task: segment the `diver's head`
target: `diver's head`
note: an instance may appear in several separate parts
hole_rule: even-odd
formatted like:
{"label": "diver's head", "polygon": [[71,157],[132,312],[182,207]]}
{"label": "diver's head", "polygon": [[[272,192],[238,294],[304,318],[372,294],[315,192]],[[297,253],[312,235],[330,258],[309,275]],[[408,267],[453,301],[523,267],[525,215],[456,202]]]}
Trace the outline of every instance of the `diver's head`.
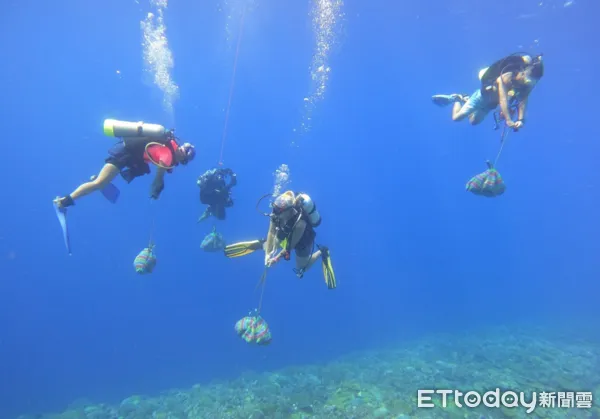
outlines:
{"label": "diver's head", "polygon": [[193,160],[196,154],[194,146],[187,142],[177,148],[176,154],[178,162],[184,165]]}
{"label": "diver's head", "polygon": [[544,73],[544,64],[542,59],[542,55],[541,54],[533,58],[533,61],[531,65],[530,75],[532,79],[538,81],[543,77]]}
{"label": "diver's head", "polygon": [[272,205],[272,215],[281,221],[280,222],[284,223],[288,221],[297,214],[294,204],[294,195],[290,192],[286,192],[276,198]]}
{"label": "diver's head", "polygon": [[523,69],[516,73],[514,80],[515,80],[516,84],[526,87],[534,87],[537,82],[541,79],[544,73],[544,68],[541,54],[540,55],[532,58],[530,57],[525,61],[526,65]]}
{"label": "diver's head", "polygon": [[531,82],[527,69],[522,70],[515,73],[515,74],[513,82],[515,85],[521,86],[525,86],[530,84]]}

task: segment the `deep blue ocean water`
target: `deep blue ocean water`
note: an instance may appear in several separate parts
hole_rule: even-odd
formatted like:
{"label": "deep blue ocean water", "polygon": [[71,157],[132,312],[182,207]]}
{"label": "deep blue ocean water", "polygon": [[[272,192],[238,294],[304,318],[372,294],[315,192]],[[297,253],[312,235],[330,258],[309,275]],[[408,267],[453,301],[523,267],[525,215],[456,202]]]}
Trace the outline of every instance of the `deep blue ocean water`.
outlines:
{"label": "deep blue ocean water", "polygon": [[[330,79],[324,99],[314,107],[312,129],[301,136],[295,131],[303,117],[303,100],[310,88],[310,65],[316,42],[309,18],[313,3],[256,0],[245,17],[223,161],[238,173],[234,207],[217,227],[229,242],[265,236],[269,223],[254,210],[258,198],[273,189],[273,173],[282,163],[290,165],[293,189],[307,191],[318,204],[323,219],[317,241],[330,246],[339,288],[327,291],[318,266],[298,281],[288,263],[270,271],[262,309],[272,328],[274,341],[268,348],[249,347],[234,334],[232,325],[258,303],[255,285],[262,271],[261,254],[234,261],[201,251],[199,245],[214,223],[195,224],[202,210],[195,178],[218,163],[239,27],[239,12],[229,21],[232,37],[227,39],[227,4],[172,0],[165,12],[168,42],[176,63],[171,76],[181,89],[172,114],[162,108],[162,95],[144,72],[140,23],[151,9],[145,0],[106,2],[6,0],[0,14],[0,69],[4,160],[0,168],[5,187],[0,232],[0,418],[27,412],[60,411],[77,398],[115,402],[129,395],[235,377],[247,370],[265,371],[292,365],[327,362],[349,352],[374,348],[433,333],[533,322],[550,327],[575,328],[591,339],[598,339],[600,258],[598,161],[600,157],[596,102],[600,5],[590,0],[560,1],[442,2],[345,1],[338,39],[329,56]],[[73,256],[66,255],[51,199],[66,194],[99,170],[112,141],[101,134],[104,118],[153,122],[176,128],[179,136],[197,145],[197,159],[167,177],[165,190],[157,202],[148,202],[149,175],[128,185],[117,179],[122,195],[114,206],[97,194],[81,199],[69,214]],[[436,93],[470,93],[477,88],[477,71],[503,56],[521,50],[544,54],[546,74],[531,96],[525,128],[510,136],[498,165],[508,187],[500,198],[487,199],[464,192],[466,180],[485,169],[484,162],[497,154],[500,138],[490,119],[476,127],[450,121],[449,110],[436,108],[429,98]],[[147,243],[153,221],[159,262],[152,276],[135,276],[132,260]]]}

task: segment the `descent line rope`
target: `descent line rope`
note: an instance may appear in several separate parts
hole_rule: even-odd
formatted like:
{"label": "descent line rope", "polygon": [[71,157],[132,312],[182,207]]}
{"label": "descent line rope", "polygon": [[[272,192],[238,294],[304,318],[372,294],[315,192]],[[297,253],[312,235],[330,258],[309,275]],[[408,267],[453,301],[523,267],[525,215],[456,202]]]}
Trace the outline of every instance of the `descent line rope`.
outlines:
{"label": "descent line rope", "polygon": [[[501,145],[494,162],[494,167],[496,166],[499,159],[503,151],[509,133],[511,129],[507,126],[506,119],[500,111],[500,117],[494,112],[494,119],[495,123],[494,130],[499,129],[500,119],[502,124],[501,141]],[[514,118],[516,112],[518,112],[518,104],[513,104],[509,109],[509,111]]]}
{"label": "descent line rope", "polygon": [[153,201],[151,197],[150,202],[150,204],[151,226],[150,230],[149,247],[152,247],[154,238],[155,229],[156,209],[156,205],[153,205]]}
{"label": "descent line rope", "polygon": [[260,313],[262,309],[262,306],[264,291],[266,283],[267,272],[267,268],[266,266],[257,285],[257,286],[261,285],[261,288],[259,302],[257,310],[257,314],[261,314]]}
{"label": "descent line rope", "polygon": [[244,23],[247,7],[245,4],[242,14],[238,36],[235,54],[232,76],[230,87],[228,102],[226,110],[225,119],[222,137],[220,155],[218,164],[221,166],[223,165],[223,158],[224,150],[227,134],[228,123],[231,105],[234,92],[236,74],[237,70],[237,66],[241,42],[243,33]]}
{"label": "descent line rope", "polygon": [[501,135],[501,145],[494,162],[494,167],[496,166],[500,157],[502,153],[508,137],[509,131],[507,126],[505,125],[503,129],[503,131]]}

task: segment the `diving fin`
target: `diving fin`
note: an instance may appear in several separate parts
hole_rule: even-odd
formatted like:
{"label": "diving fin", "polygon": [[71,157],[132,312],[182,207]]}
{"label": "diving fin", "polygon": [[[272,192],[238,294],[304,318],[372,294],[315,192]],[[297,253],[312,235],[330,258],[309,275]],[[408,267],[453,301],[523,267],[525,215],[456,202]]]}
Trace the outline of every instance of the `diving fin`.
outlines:
{"label": "diving fin", "polygon": [[446,106],[459,100],[460,100],[460,95],[455,94],[449,95],[445,95],[442,94],[438,95],[433,95],[432,98],[433,103],[441,107]]}
{"label": "diving fin", "polygon": [[101,191],[101,192],[106,199],[113,204],[116,203],[120,195],[120,190],[112,183],[108,183]]}
{"label": "diving fin", "polygon": [[[66,217],[67,209],[59,206],[56,202],[53,203],[55,210],[56,214],[62,229],[64,242],[68,253],[70,255],[72,254],[71,249],[70,240],[67,223]],[[55,199],[59,199],[58,197]]]}
{"label": "diving fin", "polygon": [[328,289],[335,289],[337,285],[336,280],[335,274],[332,266],[331,261],[329,250],[326,246],[318,246],[321,252],[321,256],[323,272],[326,285],[327,285]]}
{"label": "diving fin", "polygon": [[254,251],[262,249],[266,239],[262,239],[258,240],[242,242],[235,243],[228,245],[224,248],[224,253],[226,257],[230,258],[234,258],[244,256],[253,253]]}
{"label": "diving fin", "polygon": [[203,221],[212,215],[208,208],[201,214],[201,215],[197,221],[197,223],[199,223]]}
{"label": "diving fin", "polygon": [[[102,195],[110,202],[114,204],[116,203],[120,195],[120,190],[111,182],[109,182],[101,191]],[[96,179],[97,177],[98,176],[94,175],[90,177],[90,181],[92,181]]]}

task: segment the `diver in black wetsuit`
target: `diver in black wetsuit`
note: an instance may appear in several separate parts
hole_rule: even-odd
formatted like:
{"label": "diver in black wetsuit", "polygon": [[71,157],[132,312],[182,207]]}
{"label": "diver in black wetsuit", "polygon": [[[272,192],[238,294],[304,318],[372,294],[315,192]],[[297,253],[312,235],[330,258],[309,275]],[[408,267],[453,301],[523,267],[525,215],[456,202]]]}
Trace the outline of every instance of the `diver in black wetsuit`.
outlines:
{"label": "diver in black wetsuit", "polygon": [[[226,216],[225,208],[232,207],[234,203],[231,197],[231,188],[237,184],[237,176],[231,169],[225,168],[217,168],[208,170],[197,179],[197,184],[200,188],[200,198],[201,204],[209,205],[197,221],[200,222],[211,216],[215,216],[219,220],[224,220]],[[226,183],[225,178],[229,176],[229,183]]]}

